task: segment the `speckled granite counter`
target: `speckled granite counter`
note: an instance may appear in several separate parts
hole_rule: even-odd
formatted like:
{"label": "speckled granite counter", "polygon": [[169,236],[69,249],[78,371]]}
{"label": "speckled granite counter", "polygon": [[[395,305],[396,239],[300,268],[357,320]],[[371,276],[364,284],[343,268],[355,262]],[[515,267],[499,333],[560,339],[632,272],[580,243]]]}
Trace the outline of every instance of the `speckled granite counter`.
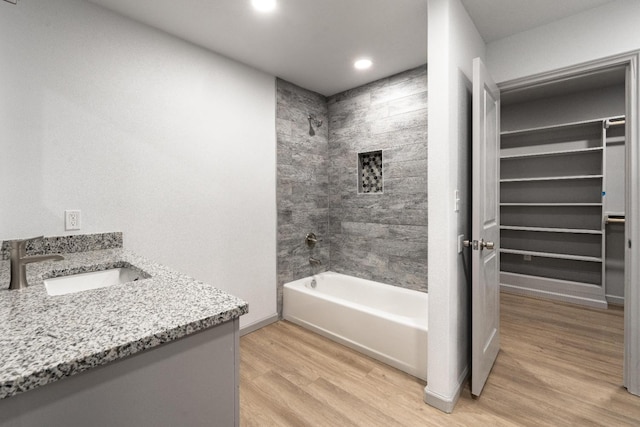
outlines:
{"label": "speckled granite counter", "polygon": [[[27,266],[29,288],[22,290],[9,291],[9,261],[0,261],[0,400],[159,345],[236,318],[248,312],[247,303],[214,287],[181,274],[122,249],[106,249],[93,251],[63,254],[65,261],[35,263]],[[105,288],[58,296],[48,296],[42,280],[51,277],[128,265],[136,267],[149,274],[151,278]]]}

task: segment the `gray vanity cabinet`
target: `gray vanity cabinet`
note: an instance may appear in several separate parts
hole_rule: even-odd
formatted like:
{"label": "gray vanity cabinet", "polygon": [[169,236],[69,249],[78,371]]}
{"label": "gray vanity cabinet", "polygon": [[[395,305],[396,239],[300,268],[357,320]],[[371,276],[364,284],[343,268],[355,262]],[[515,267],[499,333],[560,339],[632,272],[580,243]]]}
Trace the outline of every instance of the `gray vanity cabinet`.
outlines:
{"label": "gray vanity cabinet", "polygon": [[239,426],[239,318],[232,320],[204,330],[35,389],[4,399],[0,400],[0,427],[12,427],[129,426],[167,426]]}

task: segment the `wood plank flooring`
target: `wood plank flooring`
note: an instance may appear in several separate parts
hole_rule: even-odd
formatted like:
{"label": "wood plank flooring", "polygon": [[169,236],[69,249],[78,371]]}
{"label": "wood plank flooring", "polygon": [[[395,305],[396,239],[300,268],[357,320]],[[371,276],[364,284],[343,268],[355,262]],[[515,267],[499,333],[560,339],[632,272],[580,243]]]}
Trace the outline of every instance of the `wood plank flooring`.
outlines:
{"label": "wood plank flooring", "polygon": [[288,322],[280,321],[241,338],[240,401],[241,426],[368,426],[575,426],[640,426],[640,398],[627,393],[622,386],[623,340],[623,309],[597,310],[503,293],[501,297],[501,350],[481,398],[472,398],[467,384],[452,414],[445,414],[423,403],[424,382]]}

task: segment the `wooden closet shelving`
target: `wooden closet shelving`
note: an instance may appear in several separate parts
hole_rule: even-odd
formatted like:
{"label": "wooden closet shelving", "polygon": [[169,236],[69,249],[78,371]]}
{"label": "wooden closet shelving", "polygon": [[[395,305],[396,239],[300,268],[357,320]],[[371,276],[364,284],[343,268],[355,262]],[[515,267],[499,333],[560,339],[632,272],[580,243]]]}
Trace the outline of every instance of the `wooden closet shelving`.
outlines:
{"label": "wooden closet shelving", "polygon": [[606,129],[605,119],[505,132],[501,133],[501,227],[501,283],[503,288],[521,293],[552,295],[557,298],[598,307],[606,307],[604,269],[604,242],[603,200]]}

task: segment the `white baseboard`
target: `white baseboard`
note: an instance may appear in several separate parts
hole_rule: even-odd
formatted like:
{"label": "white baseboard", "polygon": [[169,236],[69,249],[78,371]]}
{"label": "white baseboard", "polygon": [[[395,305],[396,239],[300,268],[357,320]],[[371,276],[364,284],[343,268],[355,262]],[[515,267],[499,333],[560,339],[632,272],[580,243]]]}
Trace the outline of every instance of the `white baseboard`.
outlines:
{"label": "white baseboard", "polygon": [[242,327],[239,332],[241,337],[242,336],[255,331],[270,324],[274,323],[280,319],[277,313],[276,313],[266,318]]}
{"label": "white baseboard", "polygon": [[606,309],[607,305],[606,300],[604,301],[558,293],[529,288],[525,288],[503,284],[501,284],[500,288],[503,292],[527,296],[536,298],[552,300],[564,302],[595,308]]}
{"label": "white baseboard", "polygon": [[625,301],[624,297],[615,296],[611,295],[606,295],[606,298],[607,302],[614,305],[623,306]]}
{"label": "white baseboard", "polygon": [[501,290],[506,292],[540,298],[561,301],[596,308],[607,309],[607,302],[602,287],[597,285],[520,274],[513,273],[501,272],[500,277],[500,282]]}
{"label": "white baseboard", "polygon": [[469,374],[469,365],[467,365],[461,375],[459,376],[456,388],[451,396],[445,396],[429,389],[429,384],[424,390],[424,396],[423,398],[424,402],[446,413],[452,413],[455,406],[461,394],[465,382]]}

